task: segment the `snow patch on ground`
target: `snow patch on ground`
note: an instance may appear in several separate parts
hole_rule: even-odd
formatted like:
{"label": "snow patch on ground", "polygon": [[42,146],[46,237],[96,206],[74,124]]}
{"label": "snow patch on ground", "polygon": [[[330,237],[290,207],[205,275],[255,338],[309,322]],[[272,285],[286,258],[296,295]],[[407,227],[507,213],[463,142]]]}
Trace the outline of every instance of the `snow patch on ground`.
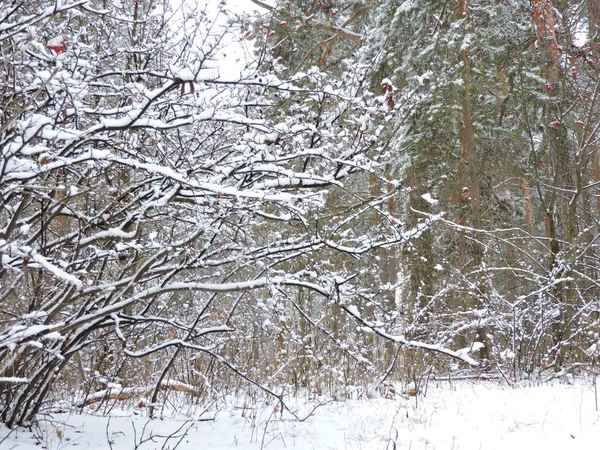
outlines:
{"label": "snow patch on ground", "polygon": [[[397,396],[394,400],[380,398],[331,402],[318,408],[307,420],[301,422],[284,413],[282,418],[275,402],[249,405],[248,400],[240,400],[201,417],[215,419],[210,421],[197,421],[199,412],[190,408],[152,420],[145,416],[146,409],[118,410],[119,404],[111,404],[110,417],[96,415],[90,411],[41,415],[39,424],[32,432],[21,429],[11,431],[0,426],[0,449],[110,449],[114,450],[145,449],[209,449],[213,450],[238,449],[400,449],[455,450],[534,449],[555,450],[598,449],[600,438],[600,414],[597,409],[597,394],[592,382],[578,382],[570,385],[560,384],[512,388],[489,382],[468,383],[430,382],[423,395],[412,397]],[[291,405],[299,410],[308,412],[315,406],[310,401]]]}

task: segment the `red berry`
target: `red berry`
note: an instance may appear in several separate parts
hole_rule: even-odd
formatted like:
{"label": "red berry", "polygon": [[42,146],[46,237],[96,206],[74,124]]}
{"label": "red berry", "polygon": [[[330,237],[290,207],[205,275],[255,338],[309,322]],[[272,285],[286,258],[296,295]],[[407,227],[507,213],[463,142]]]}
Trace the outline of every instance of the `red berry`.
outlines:
{"label": "red berry", "polygon": [[47,49],[52,50],[57,53],[60,53],[66,50],[66,43],[65,39],[61,36],[56,37],[49,40],[46,46]]}

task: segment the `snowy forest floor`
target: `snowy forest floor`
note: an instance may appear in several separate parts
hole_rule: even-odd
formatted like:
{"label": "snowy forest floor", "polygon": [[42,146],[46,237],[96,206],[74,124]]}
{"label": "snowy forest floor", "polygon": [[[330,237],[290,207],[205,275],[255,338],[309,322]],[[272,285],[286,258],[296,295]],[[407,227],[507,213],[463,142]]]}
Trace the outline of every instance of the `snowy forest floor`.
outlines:
{"label": "snowy forest floor", "polygon": [[[113,402],[97,411],[54,412],[41,415],[39,424],[30,430],[20,429],[10,431],[0,425],[0,449],[109,449],[114,450],[197,449],[391,449],[463,450],[468,449],[542,449],[547,450],[600,449],[600,395],[591,380],[577,380],[571,383],[530,384],[512,388],[493,382],[429,382],[425,394],[416,397],[398,396],[393,400],[381,398],[347,400],[327,403],[317,408],[309,418],[300,422],[288,413],[279,414],[274,400],[269,403],[250,398],[222,400],[220,405],[212,411],[201,411],[199,407],[166,405],[160,418],[149,420],[146,409],[134,407],[125,410],[123,404]],[[297,401],[289,405],[301,416],[310,412],[318,404],[313,401]]]}

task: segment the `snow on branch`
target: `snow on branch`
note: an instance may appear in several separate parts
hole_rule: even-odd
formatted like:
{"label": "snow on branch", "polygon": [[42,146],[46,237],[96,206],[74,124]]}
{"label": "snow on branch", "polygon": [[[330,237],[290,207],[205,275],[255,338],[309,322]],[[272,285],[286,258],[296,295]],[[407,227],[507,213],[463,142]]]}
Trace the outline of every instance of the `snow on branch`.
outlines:
{"label": "snow on branch", "polygon": [[316,28],[326,31],[333,34],[353,41],[359,44],[365,44],[365,38],[359,34],[351,31],[347,29],[315,21],[314,24]]}
{"label": "snow on branch", "polygon": [[[147,347],[141,350],[133,351],[125,348],[124,353],[128,356],[138,358],[148,355],[167,348],[174,347],[190,349],[205,352],[209,352],[215,349],[217,345],[215,344],[208,346],[200,346],[181,339],[173,339],[156,345]],[[226,333],[235,331],[235,329],[227,325],[220,326],[216,326],[195,330],[193,334],[195,338],[215,333]],[[149,320],[140,318],[140,323]]]}
{"label": "snow on branch", "polygon": [[24,255],[23,256],[29,264],[36,263],[42,268],[46,270],[58,279],[67,283],[75,286],[78,288],[83,288],[83,283],[77,277],[67,272],[55,264],[51,263],[47,258],[43,256],[37,251],[29,247],[24,247],[12,242],[7,242],[4,240],[0,239],[0,248],[6,248],[10,254]]}
{"label": "snow on branch", "polygon": [[391,334],[386,331],[381,323],[375,323],[367,320],[362,317],[359,310],[353,305],[345,305],[338,301],[338,305],[349,315],[362,325],[365,331],[374,333],[383,338],[408,347],[419,348],[438,353],[457,359],[466,363],[470,366],[474,367],[479,365],[478,361],[472,358],[468,353],[481,349],[484,344],[474,341],[473,345],[467,348],[458,350],[452,350],[444,347],[438,344],[430,344],[413,340],[407,340],[405,337]]}
{"label": "snow on branch", "polygon": [[[85,327],[97,320],[101,319],[121,310],[128,306],[146,298],[150,298],[171,292],[184,291],[219,292],[236,292],[264,288],[273,285],[284,285],[305,287],[311,289],[324,295],[328,295],[327,291],[320,286],[315,284],[296,280],[291,277],[262,277],[254,280],[225,283],[174,282],[161,286],[157,286],[144,290],[133,296],[115,303],[96,310],[92,312],[77,318],[72,321],[65,324],[64,329],[69,330],[81,326]],[[95,290],[95,287],[91,287],[90,290]]]}
{"label": "snow on branch", "polygon": [[27,384],[29,383],[29,379],[21,377],[0,377],[0,383],[15,384]]}
{"label": "snow on branch", "polygon": [[65,324],[62,322],[51,324],[52,325],[24,325],[20,324],[14,325],[5,330],[0,335],[0,349],[7,348],[13,349],[17,345],[27,341],[34,342],[36,347],[40,347],[43,345],[39,342],[39,338],[43,338],[48,335],[51,338],[60,338],[59,332]]}
{"label": "snow on branch", "polygon": [[[80,407],[87,406],[105,400],[127,400],[136,397],[150,397],[156,388],[155,384],[148,386],[129,387],[119,388],[111,388],[88,395],[78,406]],[[183,392],[191,394],[195,394],[198,390],[192,385],[175,380],[163,380],[159,386],[159,390],[164,391],[172,391]]]}
{"label": "snow on branch", "polygon": [[49,272],[50,272],[57,278],[74,285],[79,288],[83,287],[83,283],[76,277],[66,272],[57,266],[51,263],[44,257],[36,253],[32,255],[32,259]]}
{"label": "snow on branch", "polygon": [[53,6],[48,6],[43,10],[34,15],[26,16],[19,21],[10,23],[10,22],[0,24],[0,42],[11,38],[20,33],[25,32],[28,28],[64,11],[88,4],[90,0],[81,0],[73,2],[64,1],[66,2],[59,1],[55,2]]}

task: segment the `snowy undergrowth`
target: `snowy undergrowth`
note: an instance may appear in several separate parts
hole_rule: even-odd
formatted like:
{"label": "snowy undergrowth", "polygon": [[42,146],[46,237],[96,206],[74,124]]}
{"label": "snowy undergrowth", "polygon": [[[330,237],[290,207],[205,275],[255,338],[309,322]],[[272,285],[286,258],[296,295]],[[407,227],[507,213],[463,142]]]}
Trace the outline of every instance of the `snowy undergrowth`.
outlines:
{"label": "snowy undergrowth", "polygon": [[[597,409],[597,394],[592,381],[578,381],[571,384],[551,384],[513,388],[490,382],[430,382],[425,396],[366,399],[327,403],[316,409],[313,415],[304,421],[298,421],[285,412],[281,417],[275,402],[267,403],[239,399],[201,416],[215,420],[198,421],[199,410],[187,409],[190,415],[164,414],[162,418],[149,420],[144,409],[134,408],[127,410],[113,408],[109,416],[96,415],[90,411],[83,413],[57,413],[41,416],[39,425],[30,431],[0,429],[0,449],[107,449],[118,450],[141,449],[285,449],[455,449],[597,449],[600,441],[600,414]],[[300,415],[313,409],[316,403],[303,401],[291,405]]]}

